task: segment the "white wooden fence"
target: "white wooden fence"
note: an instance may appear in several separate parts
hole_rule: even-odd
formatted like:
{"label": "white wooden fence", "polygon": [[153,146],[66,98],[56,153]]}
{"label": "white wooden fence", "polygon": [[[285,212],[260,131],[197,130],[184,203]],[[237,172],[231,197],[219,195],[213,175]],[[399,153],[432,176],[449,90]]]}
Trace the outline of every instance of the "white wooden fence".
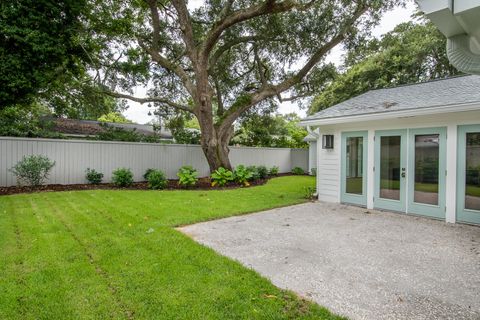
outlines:
{"label": "white wooden fence", "polygon": [[[176,178],[176,174],[179,168],[184,165],[190,165],[197,169],[201,176],[207,176],[209,172],[208,165],[200,146],[196,145],[185,145],[138,143],[75,140],[40,139],[0,137],[0,186],[11,186],[16,184],[16,180],[10,169],[26,155],[44,155],[56,162],[49,179],[48,184],[75,184],[86,183],[85,176],[85,169],[91,168],[104,173],[104,182],[110,181],[112,170],[122,167],[130,168],[134,174],[135,181],[143,180],[142,176],[148,167],[163,170],[169,178]],[[268,167],[278,166],[281,172],[290,172],[293,167],[301,167],[308,171],[308,149],[267,148],[231,147],[230,157],[233,166],[242,164],[247,165],[264,165]]]}

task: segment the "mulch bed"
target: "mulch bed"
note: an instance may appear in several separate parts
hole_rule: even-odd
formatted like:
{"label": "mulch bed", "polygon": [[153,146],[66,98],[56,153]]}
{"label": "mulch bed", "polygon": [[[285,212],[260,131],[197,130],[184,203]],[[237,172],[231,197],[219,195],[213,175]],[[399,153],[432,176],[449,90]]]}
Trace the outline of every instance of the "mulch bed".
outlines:
{"label": "mulch bed", "polygon": [[[104,183],[96,185],[88,184],[78,184],[66,185],[54,184],[35,187],[22,186],[0,187],[0,195],[9,195],[23,193],[45,192],[64,191],[93,190],[149,190],[146,182],[137,182],[127,188],[120,188],[110,183]],[[211,182],[209,178],[200,178],[196,186],[187,189],[178,185],[178,180],[168,180],[168,184],[165,190],[213,190],[234,189],[244,187],[234,183],[230,183],[221,188],[211,186]],[[250,182],[250,186],[256,186],[265,184],[269,179],[261,179],[259,180]],[[282,174],[278,176],[283,176],[287,174]]]}

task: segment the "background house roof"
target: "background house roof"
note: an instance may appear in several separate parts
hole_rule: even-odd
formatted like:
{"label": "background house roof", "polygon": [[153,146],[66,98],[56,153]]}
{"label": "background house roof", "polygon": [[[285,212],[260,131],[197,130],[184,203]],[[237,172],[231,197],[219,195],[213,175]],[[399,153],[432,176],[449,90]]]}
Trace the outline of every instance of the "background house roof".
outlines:
{"label": "background house roof", "polygon": [[140,134],[150,136],[156,134],[165,139],[173,139],[172,135],[170,131],[163,128],[161,131],[155,131],[152,125],[145,125],[129,123],[119,123],[101,122],[93,120],[82,120],[72,119],[54,118],[50,118],[54,125],[53,128],[54,131],[62,134],[74,136],[87,136],[96,135],[106,130],[102,125],[103,124],[112,127],[114,127],[129,131],[134,131]]}
{"label": "background house roof", "polygon": [[302,120],[304,121],[344,117],[347,116],[364,115],[396,111],[413,110],[424,108],[438,107],[442,106],[457,105],[480,102],[480,76],[473,75],[448,78],[415,84],[383,89],[372,90],[314,114]]}

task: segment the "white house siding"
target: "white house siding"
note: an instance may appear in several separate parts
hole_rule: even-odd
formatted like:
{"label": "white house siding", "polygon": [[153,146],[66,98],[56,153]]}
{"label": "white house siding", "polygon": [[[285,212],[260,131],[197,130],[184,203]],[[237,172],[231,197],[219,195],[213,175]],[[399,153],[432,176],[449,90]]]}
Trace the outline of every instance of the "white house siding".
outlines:
{"label": "white house siding", "polygon": [[406,117],[384,120],[367,121],[346,123],[331,125],[319,126],[320,135],[327,134],[334,134],[335,138],[334,149],[330,150],[322,149],[321,144],[321,136],[319,140],[317,153],[318,157],[318,197],[320,201],[333,202],[340,202],[340,174],[341,152],[341,133],[351,131],[368,131],[368,158],[367,181],[367,208],[373,208],[374,184],[374,173],[373,169],[374,161],[374,135],[376,130],[384,130],[407,129],[437,127],[447,127],[447,162],[446,197],[446,218],[447,222],[455,222],[456,200],[456,192],[457,140],[457,129],[459,125],[480,124],[480,103],[477,111],[456,112],[426,115],[424,116]]}

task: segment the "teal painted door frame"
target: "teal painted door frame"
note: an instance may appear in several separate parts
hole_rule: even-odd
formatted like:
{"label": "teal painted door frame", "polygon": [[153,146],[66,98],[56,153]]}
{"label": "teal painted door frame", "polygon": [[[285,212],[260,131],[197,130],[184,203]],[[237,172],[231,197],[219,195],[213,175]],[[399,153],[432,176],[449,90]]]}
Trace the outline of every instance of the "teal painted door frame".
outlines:
{"label": "teal painted door frame", "polygon": [[[408,213],[410,213],[427,216],[435,218],[444,219],[445,217],[445,211],[446,189],[445,185],[446,179],[446,128],[424,128],[420,129],[409,129],[409,152],[408,171],[410,172],[408,182]],[[438,189],[438,205],[434,205],[414,202],[415,184],[415,137],[418,135],[433,135],[438,133],[439,137],[439,163],[438,172],[439,176]]]}
{"label": "teal painted door frame", "polygon": [[467,133],[480,132],[480,124],[478,125],[471,125],[459,126],[458,128],[457,161],[457,193],[456,198],[457,206],[456,217],[457,221],[469,223],[480,224],[480,211],[468,209],[465,208],[466,180],[466,137]]}
{"label": "teal painted door frame", "polygon": [[[341,143],[341,187],[341,202],[365,206],[367,205],[367,179],[368,173],[367,169],[368,159],[368,131],[357,131],[353,132],[342,132]],[[347,193],[346,190],[346,175],[347,165],[346,161],[347,149],[347,138],[354,138],[359,137],[363,138],[363,154],[362,161],[362,195],[357,194]]]}
{"label": "teal painted door frame", "polygon": [[[406,213],[406,178],[400,176],[399,196],[399,200],[388,199],[380,197],[381,177],[381,137],[389,137],[400,136],[401,139],[400,144],[400,168],[407,168],[407,129],[404,130],[380,130],[375,132],[375,145],[374,152],[375,156],[374,165],[375,188],[374,199],[374,207],[376,208],[402,212]],[[409,171],[405,171],[405,175],[407,175]],[[402,175],[402,171],[398,174]]]}

